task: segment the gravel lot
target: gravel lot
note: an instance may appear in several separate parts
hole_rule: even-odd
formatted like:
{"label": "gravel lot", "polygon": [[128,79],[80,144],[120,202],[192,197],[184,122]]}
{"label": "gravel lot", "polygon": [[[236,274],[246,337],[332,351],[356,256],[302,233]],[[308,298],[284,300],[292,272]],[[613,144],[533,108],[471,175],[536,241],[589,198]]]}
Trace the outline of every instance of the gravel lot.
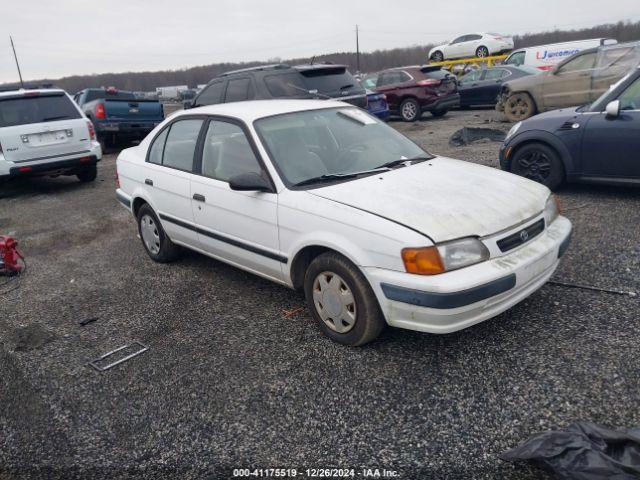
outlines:
{"label": "gravel lot", "polygon": [[[396,469],[406,478],[547,478],[535,470],[502,462],[497,455],[539,431],[563,427],[576,420],[588,420],[615,427],[640,425],[640,298],[548,285],[522,303],[494,319],[458,333],[440,336],[388,329],[376,343],[357,349],[341,347],[320,335],[306,310],[289,317],[284,313],[303,305],[302,295],[192,252],[170,266],[150,262],[138,239],[134,221],[114,198],[115,155],[108,155],[99,166],[98,181],[85,185],[70,177],[12,182],[0,193],[0,232],[16,236],[29,263],[17,289],[0,296],[0,480],[26,477],[55,478],[230,478],[235,467],[374,467]],[[573,185],[559,192],[564,211],[574,224],[574,240],[554,279],[636,292],[640,290],[640,190]],[[465,147],[449,147],[450,134],[464,125],[508,129],[508,124],[494,123],[492,110],[453,112],[437,121],[428,115],[418,124],[391,124],[429,147],[430,151],[496,167],[499,143],[481,142]],[[106,352],[136,339],[150,346],[149,351],[107,372],[97,373],[86,363]],[[97,317],[97,321],[81,327],[79,321]]]}

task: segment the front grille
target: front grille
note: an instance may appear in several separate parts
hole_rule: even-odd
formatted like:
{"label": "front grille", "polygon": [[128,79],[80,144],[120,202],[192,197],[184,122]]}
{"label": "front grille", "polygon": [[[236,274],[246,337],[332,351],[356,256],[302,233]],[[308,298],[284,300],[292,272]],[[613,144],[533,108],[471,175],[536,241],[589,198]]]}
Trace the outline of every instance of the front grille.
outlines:
{"label": "front grille", "polygon": [[544,219],[540,219],[540,220],[531,225],[497,241],[498,246],[502,252],[507,252],[531,240],[544,231]]}

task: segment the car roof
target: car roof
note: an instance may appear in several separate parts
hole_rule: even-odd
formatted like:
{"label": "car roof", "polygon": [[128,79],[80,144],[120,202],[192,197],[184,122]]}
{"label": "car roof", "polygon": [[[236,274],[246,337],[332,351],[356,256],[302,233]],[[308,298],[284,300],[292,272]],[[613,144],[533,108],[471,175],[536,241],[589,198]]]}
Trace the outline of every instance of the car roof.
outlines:
{"label": "car roof", "polygon": [[348,66],[341,64],[322,63],[318,64],[306,64],[296,65],[292,67],[299,71],[321,70],[324,69],[334,69],[338,68],[339,69],[344,68],[345,70]]}
{"label": "car roof", "polygon": [[16,89],[14,90],[0,91],[0,97],[5,97],[12,96],[10,97],[20,96],[28,94],[33,94],[56,93],[65,93],[65,91],[61,89]]}
{"label": "car roof", "polygon": [[172,117],[202,114],[209,115],[216,115],[236,118],[250,124],[257,119],[288,113],[331,108],[357,108],[352,105],[343,102],[327,100],[285,99],[280,100],[270,99],[268,100],[256,100],[226,103],[205,106],[176,112]]}
{"label": "car roof", "polygon": [[248,73],[262,71],[285,70],[293,68],[286,64],[270,64],[268,65],[263,65],[234,70],[225,72],[219,74],[214,78],[224,77],[237,74]]}

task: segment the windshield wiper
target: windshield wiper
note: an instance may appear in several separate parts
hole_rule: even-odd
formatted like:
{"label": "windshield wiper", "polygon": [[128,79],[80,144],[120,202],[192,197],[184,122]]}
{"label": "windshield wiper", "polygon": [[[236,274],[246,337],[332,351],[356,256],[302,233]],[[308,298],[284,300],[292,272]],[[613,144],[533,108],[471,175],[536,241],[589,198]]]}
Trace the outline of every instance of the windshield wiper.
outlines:
{"label": "windshield wiper", "polygon": [[316,90],[308,90],[302,87],[289,83],[287,83],[287,87],[288,86],[303,92],[309,95],[314,95],[323,97],[326,99],[333,99],[330,96],[319,92],[316,88]]}
{"label": "windshield wiper", "polygon": [[432,156],[417,156],[419,157],[407,158],[402,158],[388,162],[376,168],[391,168],[399,165],[403,165],[407,166],[407,162],[411,162],[408,164],[411,165],[416,162],[426,161],[435,157]]}
{"label": "windshield wiper", "polygon": [[390,170],[390,168],[384,167],[377,167],[373,169],[355,172],[344,173],[326,174],[310,178],[294,184],[293,186],[302,186],[316,183],[320,183],[334,180],[339,179],[343,179],[354,178],[362,175],[388,171]]}

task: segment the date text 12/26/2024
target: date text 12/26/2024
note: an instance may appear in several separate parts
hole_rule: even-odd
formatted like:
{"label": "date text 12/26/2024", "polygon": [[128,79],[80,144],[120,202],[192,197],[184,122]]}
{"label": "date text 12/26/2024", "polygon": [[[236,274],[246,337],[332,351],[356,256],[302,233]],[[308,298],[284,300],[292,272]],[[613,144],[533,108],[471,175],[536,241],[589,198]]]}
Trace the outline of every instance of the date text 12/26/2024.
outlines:
{"label": "date text 12/26/2024", "polygon": [[401,478],[399,472],[391,469],[377,468],[362,468],[358,469],[352,468],[308,468],[304,469],[286,468],[240,468],[238,469],[233,469],[233,477],[260,478],[363,478]]}

